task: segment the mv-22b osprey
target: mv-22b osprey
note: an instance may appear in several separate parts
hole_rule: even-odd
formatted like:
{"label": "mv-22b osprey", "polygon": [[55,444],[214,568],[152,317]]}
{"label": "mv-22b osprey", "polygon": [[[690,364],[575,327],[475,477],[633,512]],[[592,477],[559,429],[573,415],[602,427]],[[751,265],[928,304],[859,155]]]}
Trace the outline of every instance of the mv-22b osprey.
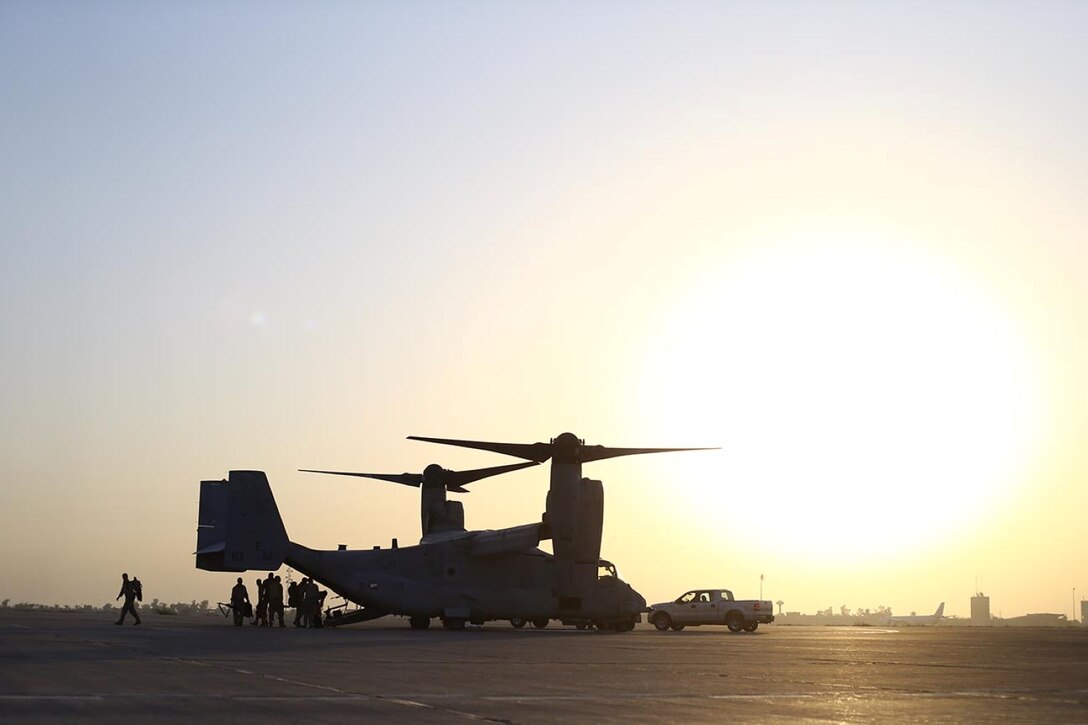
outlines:
{"label": "mv-22b osprey", "polygon": [[[407,616],[413,629],[426,629],[435,616],[450,630],[491,620],[592,623],[599,629],[631,631],[647,606],[644,598],[615,575],[598,577],[603,520],[603,488],[601,482],[581,477],[582,463],[635,454],[706,449],[702,448],[613,448],[588,445],[571,433],[564,433],[547,443],[516,444],[415,437],[411,439],[496,452],[525,459],[528,463],[457,473],[432,465],[422,474],[379,475],[325,472],[378,478],[421,486],[423,537],[419,545],[388,549],[316,551],[289,540],[265,474],[259,471],[231,471],[228,481],[201,481],[196,568],[212,571],[275,570],[285,563],[360,606],[351,621],[363,621],[391,614]],[[484,477],[545,462],[551,458],[550,488],[542,521],[499,530],[465,531],[459,502],[446,501],[444,493]],[[538,549],[539,542],[551,539],[553,555]]]}

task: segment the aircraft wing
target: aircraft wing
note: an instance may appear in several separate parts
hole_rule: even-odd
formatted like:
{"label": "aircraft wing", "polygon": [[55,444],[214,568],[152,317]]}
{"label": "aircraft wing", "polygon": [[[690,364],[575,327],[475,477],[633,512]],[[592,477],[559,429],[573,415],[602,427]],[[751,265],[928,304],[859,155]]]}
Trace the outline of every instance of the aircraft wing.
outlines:
{"label": "aircraft wing", "polygon": [[472,535],[470,544],[469,553],[474,556],[485,556],[515,552],[536,547],[541,540],[542,524],[536,523],[496,530],[478,532]]}

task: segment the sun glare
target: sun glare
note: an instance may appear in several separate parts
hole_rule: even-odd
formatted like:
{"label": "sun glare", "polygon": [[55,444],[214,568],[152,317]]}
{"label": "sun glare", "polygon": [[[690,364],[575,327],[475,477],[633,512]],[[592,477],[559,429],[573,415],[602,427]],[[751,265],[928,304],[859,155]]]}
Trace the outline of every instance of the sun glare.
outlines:
{"label": "sun glare", "polygon": [[804,241],[722,266],[721,276],[688,292],[684,304],[669,315],[645,384],[663,393],[656,406],[668,416],[670,428],[688,437],[723,445],[713,472],[699,492],[715,521],[746,529],[789,555],[803,554],[849,560],[917,551],[977,521],[1015,485],[1038,437],[1039,380],[1003,312],[956,273],[918,257],[862,243]]}

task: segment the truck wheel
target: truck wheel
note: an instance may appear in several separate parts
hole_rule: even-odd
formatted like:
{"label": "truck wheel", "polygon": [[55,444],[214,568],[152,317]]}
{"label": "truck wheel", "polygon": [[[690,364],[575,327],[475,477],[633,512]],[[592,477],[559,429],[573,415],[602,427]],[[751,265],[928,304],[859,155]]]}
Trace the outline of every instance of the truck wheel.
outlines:
{"label": "truck wheel", "polygon": [[753,622],[744,626],[744,631],[749,632],[755,632],[758,627],[758,622]]}
{"label": "truck wheel", "polygon": [[545,618],[539,618],[532,621],[533,626],[538,629],[542,629],[548,627],[549,620]]}
{"label": "truck wheel", "polygon": [[734,611],[727,614],[726,624],[730,632],[737,633],[743,630],[746,625],[744,615],[740,612]]}
{"label": "truck wheel", "polygon": [[669,629],[671,625],[671,617],[666,613],[662,612],[655,615],[653,619],[653,624],[658,631],[665,631]]}
{"label": "truck wheel", "polygon": [[511,626],[517,629],[523,628],[526,624],[527,620],[520,618],[512,618],[508,621],[510,621]]}
{"label": "truck wheel", "polygon": [[635,623],[632,621],[623,621],[615,624],[614,628],[616,632],[627,632],[632,631],[635,627]]}
{"label": "truck wheel", "polygon": [[671,624],[671,629],[678,632],[683,630],[685,626],[686,625],[680,624]]}
{"label": "truck wheel", "polygon": [[425,630],[429,628],[430,624],[430,618],[425,616],[412,616],[409,620],[411,628],[417,630]]}
{"label": "truck wheel", "polygon": [[443,625],[446,630],[464,630],[467,621],[464,618],[456,617],[452,617],[443,619]]}

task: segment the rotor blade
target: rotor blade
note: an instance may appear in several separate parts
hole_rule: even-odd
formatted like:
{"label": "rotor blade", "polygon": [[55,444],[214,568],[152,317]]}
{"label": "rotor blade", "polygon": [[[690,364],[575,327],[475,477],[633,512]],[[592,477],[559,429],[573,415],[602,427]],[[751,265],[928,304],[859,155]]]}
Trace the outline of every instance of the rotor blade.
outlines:
{"label": "rotor blade", "polygon": [[553,445],[546,443],[522,444],[514,444],[448,439],[409,436],[408,439],[489,451],[542,463],[550,458],[553,452]]}
{"label": "rotor blade", "polygon": [[538,465],[534,460],[528,462],[459,472],[448,470],[444,472],[444,481],[448,491],[467,492],[463,487],[468,484],[485,478],[508,472]]}
{"label": "rotor blade", "polygon": [[600,446],[582,446],[578,454],[579,461],[583,463],[617,457],[641,454],[666,452],[709,450],[720,450],[720,447],[708,448],[615,448]]}
{"label": "rotor blade", "polygon": [[307,469],[298,469],[302,472],[310,472],[324,474],[348,476],[369,478],[408,485],[417,487],[421,486],[423,478],[421,474],[401,473],[403,474],[379,474],[352,472],[331,471]]}

